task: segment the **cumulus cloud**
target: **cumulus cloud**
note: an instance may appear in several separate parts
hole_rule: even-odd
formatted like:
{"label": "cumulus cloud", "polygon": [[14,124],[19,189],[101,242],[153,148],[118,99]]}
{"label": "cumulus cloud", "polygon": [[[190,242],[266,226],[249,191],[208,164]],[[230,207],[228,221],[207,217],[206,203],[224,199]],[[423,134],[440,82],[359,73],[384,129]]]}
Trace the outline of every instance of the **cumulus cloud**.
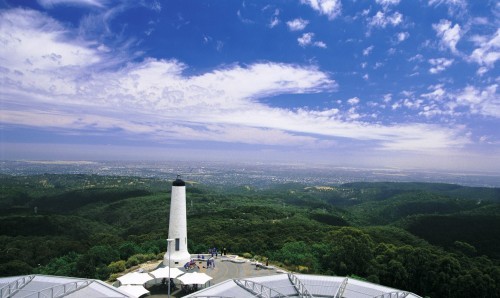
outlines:
{"label": "cumulus cloud", "polygon": [[410,34],[407,32],[401,32],[396,35],[397,39],[398,42],[402,42],[409,38]]}
{"label": "cumulus cloud", "polygon": [[325,48],[327,48],[326,42],[325,44],[323,41],[316,41],[312,44],[316,47]]}
{"label": "cumulus cloud", "polygon": [[348,102],[351,105],[357,105],[360,101],[361,100],[357,97],[352,98],[348,99],[347,103]]}
{"label": "cumulus cloud", "polygon": [[438,101],[442,100],[445,96],[446,95],[446,91],[443,84],[439,84],[435,85],[432,85],[427,88],[430,90],[432,90],[432,92],[427,93],[420,95],[424,98],[430,99],[430,100],[434,101]]}
{"label": "cumulus cloud", "polygon": [[302,34],[302,36],[297,39],[298,42],[300,46],[304,47],[311,44],[312,42],[313,36],[314,38],[314,33],[308,32],[310,33],[306,33]]}
{"label": "cumulus cloud", "polygon": [[374,16],[369,19],[369,28],[384,28],[388,26],[388,25],[395,26],[399,25],[403,20],[403,16],[400,12],[395,12],[391,14],[383,11],[378,11]]}
{"label": "cumulus cloud", "polygon": [[432,26],[440,40],[440,43],[443,48],[449,48],[452,53],[458,53],[456,46],[461,38],[461,29],[460,25],[456,24],[453,27],[452,24],[449,20],[442,20],[437,24],[433,24]]}
{"label": "cumulus cloud", "polygon": [[471,54],[469,57],[470,60],[477,63],[481,66],[487,67],[481,70],[484,74],[485,70],[493,68],[495,64],[500,58],[500,29],[498,29],[493,35],[489,36],[474,36],[472,39],[477,47]]}
{"label": "cumulus cloud", "polygon": [[314,33],[309,32],[301,35],[297,40],[300,46],[304,47],[308,46],[312,46],[316,47],[325,48],[327,47],[325,43],[322,41],[314,41]]}
{"label": "cumulus cloud", "polygon": [[443,71],[452,65],[454,61],[453,59],[439,58],[435,58],[433,59],[429,59],[428,61],[431,65],[432,66],[429,70],[430,73],[432,74],[436,74]]}
{"label": "cumulus cloud", "polygon": [[313,9],[318,12],[322,15],[326,15],[327,16],[329,20],[334,20],[337,16],[341,14],[341,4],[340,0],[301,0],[301,3],[304,4],[308,5]]}
{"label": "cumulus cloud", "polygon": [[493,84],[482,89],[472,86],[468,86],[461,91],[457,95],[457,104],[460,106],[464,106],[468,107],[471,113],[486,116],[497,118],[500,118],[500,97],[497,92],[498,84]]}
{"label": "cumulus cloud", "polygon": [[430,92],[422,94],[418,100],[418,108],[422,110],[418,114],[428,117],[441,116],[447,116],[455,118],[463,116],[468,117],[474,115],[478,115],[486,117],[500,118],[500,98],[498,95],[498,84],[493,84],[483,87],[468,86],[462,89],[454,91],[446,90],[443,84],[432,85],[428,88]]}
{"label": "cumulus cloud", "polygon": [[307,25],[308,25],[309,21],[301,19],[302,18],[298,18],[287,22],[287,27],[288,25],[289,30],[294,31],[300,31],[304,30]]}

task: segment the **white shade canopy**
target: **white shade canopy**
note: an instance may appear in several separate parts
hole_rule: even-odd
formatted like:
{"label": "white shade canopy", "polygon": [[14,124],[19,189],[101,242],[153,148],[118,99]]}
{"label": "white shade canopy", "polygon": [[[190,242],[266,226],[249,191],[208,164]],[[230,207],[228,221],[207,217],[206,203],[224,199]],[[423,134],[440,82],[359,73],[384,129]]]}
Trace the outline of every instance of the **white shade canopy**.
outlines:
{"label": "white shade canopy", "polygon": [[152,275],[156,278],[176,278],[181,275],[186,273],[177,268],[170,268],[170,276],[169,273],[169,268],[168,266],[166,267],[162,267],[155,270],[149,273]]}
{"label": "white shade canopy", "polygon": [[147,294],[151,293],[150,292],[140,285],[126,285],[118,287],[118,289],[134,297],[138,298],[143,295]]}
{"label": "white shade canopy", "polygon": [[153,277],[147,273],[132,272],[125,275],[117,278],[118,282],[119,280],[122,285],[142,285],[147,282],[154,279],[154,277]]}
{"label": "white shade canopy", "polygon": [[204,273],[193,272],[191,273],[187,273],[183,275],[178,277],[177,279],[186,285],[189,284],[204,284],[209,281],[213,279],[212,277]]}

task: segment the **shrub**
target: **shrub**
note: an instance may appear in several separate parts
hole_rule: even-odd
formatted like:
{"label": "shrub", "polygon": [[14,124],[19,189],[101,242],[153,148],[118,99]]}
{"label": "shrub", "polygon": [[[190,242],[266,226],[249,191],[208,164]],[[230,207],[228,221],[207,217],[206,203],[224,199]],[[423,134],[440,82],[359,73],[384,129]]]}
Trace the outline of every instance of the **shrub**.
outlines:
{"label": "shrub", "polygon": [[126,270],[126,263],[124,260],[120,260],[120,261],[113,262],[108,265],[108,269],[109,269],[111,273],[118,273]]}

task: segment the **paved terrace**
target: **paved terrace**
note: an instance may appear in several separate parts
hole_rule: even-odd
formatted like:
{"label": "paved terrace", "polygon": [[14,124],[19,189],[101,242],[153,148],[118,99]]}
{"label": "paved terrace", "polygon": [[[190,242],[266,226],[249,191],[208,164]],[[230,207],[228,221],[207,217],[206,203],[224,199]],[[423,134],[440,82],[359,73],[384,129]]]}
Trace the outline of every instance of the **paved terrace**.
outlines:
{"label": "paved terrace", "polygon": [[[205,273],[213,278],[210,282],[206,284],[206,287],[234,278],[239,279],[268,275],[281,274],[285,272],[279,268],[275,268],[271,266],[266,267],[259,263],[258,265],[247,259],[237,257],[232,255],[230,256],[220,256],[215,259],[215,268],[206,268],[206,261],[207,255],[205,255],[205,261],[197,261],[198,268],[187,271],[190,272],[196,272]],[[151,291],[151,295],[144,297],[167,298],[168,288],[165,286],[158,285],[147,289]],[[180,282],[176,279],[177,289],[171,289],[171,297],[182,297],[188,294],[180,289]],[[155,267],[146,269],[150,271],[162,266],[161,262]],[[192,258],[196,259],[198,255],[191,255]],[[178,268],[185,272],[184,268]]]}

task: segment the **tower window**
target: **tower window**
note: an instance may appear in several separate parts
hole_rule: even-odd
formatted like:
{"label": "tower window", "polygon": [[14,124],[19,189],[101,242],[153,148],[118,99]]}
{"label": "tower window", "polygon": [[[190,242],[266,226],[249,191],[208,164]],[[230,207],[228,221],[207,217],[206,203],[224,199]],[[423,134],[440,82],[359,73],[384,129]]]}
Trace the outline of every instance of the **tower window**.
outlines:
{"label": "tower window", "polygon": [[175,240],[175,250],[178,251],[180,250],[180,240],[181,239],[177,238]]}

